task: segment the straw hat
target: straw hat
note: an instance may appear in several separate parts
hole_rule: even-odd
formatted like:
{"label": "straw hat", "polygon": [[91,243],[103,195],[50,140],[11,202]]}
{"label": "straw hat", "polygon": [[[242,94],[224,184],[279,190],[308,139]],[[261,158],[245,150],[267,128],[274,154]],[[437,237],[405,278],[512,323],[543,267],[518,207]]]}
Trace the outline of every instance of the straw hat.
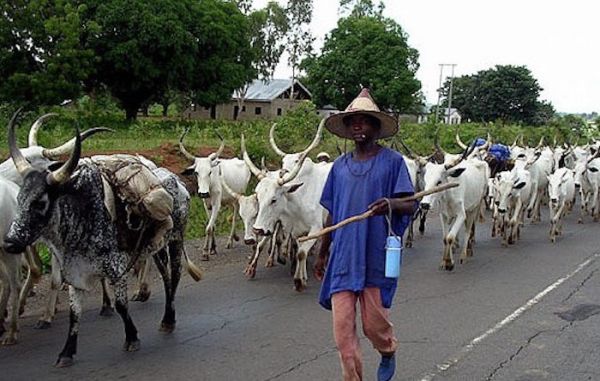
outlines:
{"label": "straw hat", "polygon": [[352,139],[351,131],[344,123],[344,118],[352,115],[359,114],[369,115],[379,119],[381,126],[380,133],[377,139],[387,138],[393,136],[398,130],[398,122],[396,118],[392,116],[382,112],[371,97],[367,88],[363,88],[360,93],[347,107],[344,111],[336,114],[330,115],[325,122],[325,127],[332,133],[340,137],[348,139]]}

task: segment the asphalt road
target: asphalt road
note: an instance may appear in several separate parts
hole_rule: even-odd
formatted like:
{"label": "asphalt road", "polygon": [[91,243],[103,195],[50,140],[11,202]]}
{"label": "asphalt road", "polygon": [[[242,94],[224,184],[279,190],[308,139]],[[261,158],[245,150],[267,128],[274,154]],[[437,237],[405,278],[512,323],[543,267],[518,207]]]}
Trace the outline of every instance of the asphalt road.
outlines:
{"label": "asphalt road", "polygon": [[[441,235],[437,218],[431,218],[425,236],[417,238],[414,249],[407,249],[392,314],[399,342],[397,380],[600,380],[600,253],[600,225],[588,219],[582,226],[576,223],[577,209],[566,221],[563,234],[554,245],[549,241],[547,216],[537,225],[525,224],[521,241],[508,248],[501,247],[500,240],[489,238],[489,221],[479,227],[474,257],[466,264],[456,266],[453,272],[438,271],[441,254]],[[242,274],[245,251],[239,244],[236,249],[222,253],[240,259],[211,269],[200,283],[193,283],[187,276],[180,287],[177,303],[177,330],[167,336],[157,330],[163,307],[163,294],[157,285],[148,303],[131,303],[131,314],[140,332],[141,348],[137,353],[122,353],[123,328],[119,317],[101,318],[95,305],[96,296],[89,297],[94,301],[84,313],[75,365],[67,370],[52,367],[67,335],[68,314],[61,311],[51,329],[44,331],[33,330],[36,316],[26,316],[21,323],[20,342],[16,346],[0,348],[0,379],[5,380],[191,380],[340,380],[338,359],[332,336],[330,313],[317,305],[318,283],[311,278],[306,293],[293,292],[288,268],[280,265],[272,269],[259,268],[255,280],[247,281]],[[374,380],[378,356],[363,337],[362,342],[366,380]]]}

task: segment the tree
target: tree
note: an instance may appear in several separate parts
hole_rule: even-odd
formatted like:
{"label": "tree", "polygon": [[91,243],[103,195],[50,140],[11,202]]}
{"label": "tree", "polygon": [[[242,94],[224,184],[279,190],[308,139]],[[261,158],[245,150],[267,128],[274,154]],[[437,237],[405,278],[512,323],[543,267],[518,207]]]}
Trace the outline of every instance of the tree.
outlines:
{"label": "tree", "polygon": [[[252,65],[258,77],[262,79],[266,79],[271,78],[284,50],[284,39],[289,28],[288,21],[285,10],[276,1],[271,1],[262,9],[251,11],[251,3],[247,0],[238,0],[238,7],[242,12],[248,16],[250,27],[250,41],[252,49]],[[239,110],[243,108],[245,98],[250,82],[246,82],[241,88],[237,90],[238,96],[238,104]]]}
{"label": "tree", "polygon": [[[459,109],[464,118],[484,122],[500,120],[507,122],[519,122],[532,125],[537,125],[545,123],[552,117],[553,109],[551,104],[542,102],[538,99],[542,89],[529,70],[525,66],[497,65],[495,68],[481,71],[475,74],[455,78],[453,84],[453,97],[452,101],[453,107]],[[444,107],[448,104],[449,81],[443,87],[442,94],[445,98],[443,102]]]}
{"label": "tree", "polygon": [[348,105],[360,91],[361,87],[369,87],[374,98],[382,109],[397,112],[406,112],[419,105],[421,98],[419,91],[422,84],[415,78],[418,67],[418,51],[407,44],[407,36],[400,26],[393,20],[385,18],[376,12],[365,15],[351,15],[339,20],[336,28],[327,36],[320,55],[310,57],[304,60],[302,65],[305,69],[307,76],[305,80],[313,95],[313,101],[320,106],[332,104],[341,109]]}
{"label": "tree", "polygon": [[65,100],[77,98],[82,92],[81,82],[94,70],[94,51],[82,45],[82,41],[88,35],[95,33],[97,28],[94,22],[84,20],[82,16],[87,10],[86,4],[79,4],[72,1],[52,1],[32,0],[30,1],[10,1],[0,2],[0,101],[34,107],[40,105],[59,104]]}
{"label": "tree", "polygon": [[288,64],[292,69],[292,73],[290,95],[291,100],[294,96],[294,85],[297,75],[297,71],[303,58],[312,52],[312,46],[314,39],[308,27],[312,19],[313,5],[311,0],[288,0],[286,12],[288,15],[288,23],[290,27],[287,36],[286,50],[288,54]]}

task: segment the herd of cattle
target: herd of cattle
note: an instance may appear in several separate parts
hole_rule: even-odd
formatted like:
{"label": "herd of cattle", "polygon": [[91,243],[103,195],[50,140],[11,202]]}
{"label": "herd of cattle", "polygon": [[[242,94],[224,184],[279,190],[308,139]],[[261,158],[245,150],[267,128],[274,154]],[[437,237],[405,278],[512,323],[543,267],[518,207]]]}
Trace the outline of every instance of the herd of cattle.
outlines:
{"label": "herd of cattle", "polygon": [[[56,365],[61,367],[71,365],[76,352],[83,293],[101,281],[103,293],[103,313],[110,313],[112,305],[108,292],[108,283],[114,288],[115,308],[125,324],[125,351],[136,351],[139,347],[137,330],[128,312],[127,274],[134,265],[140,269],[134,300],[147,300],[149,293],[145,277],[151,256],[162,277],[166,301],[160,329],[170,333],[175,327],[174,300],[183,265],[195,280],[200,280],[201,272],[189,259],[184,249],[184,234],[189,215],[190,194],[177,175],[141,156],[119,155],[123,160],[141,162],[153,171],[174,201],[172,216],[174,226],[159,252],[150,252],[145,229],[134,229],[126,222],[125,205],[112,195],[114,184],[110,184],[92,158],[81,158],[81,141],[106,129],[90,129],[59,147],[48,149],[37,144],[37,133],[50,114],[42,116],[30,128],[27,148],[17,149],[15,130],[18,111],[8,124],[8,141],[11,158],[0,164],[0,317],[0,333],[3,346],[17,341],[17,318],[24,308],[27,294],[39,272],[39,260],[34,245],[37,241],[44,242],[52,253],[52,290],[38,328],[48,327],[53,318],[58,290],[63,281],[69,285],[70,325],[67,340]],[[544,146],[542,141],[534,148],[513,143],[511,147],[492,144],[491,137],[464,144],[456,132],[456,142],[464,151],[460,154],[446,153],[436,141],[432,155],[420,157],[402,142],[406,165],[416,191],[427,190],[448,182],[457,182],[458,186],[444,192],[424,197],[413,219],[423,234],[428,213],[433,207],[440,213],[443,236],[442,269],[452,270],[454,266],[453,252],[460,253],[461,263],[473,254],[475,227],[487,208],[492,212],[491,236],[501,235],[503,246],[517,243],[526,215],[533,222],[540,221],[542,205],[548,203],[550,210],[550,238],[553,243],[562,232],[562,216],[572,209],[579,193],[581,206],[580,223],[586,214],[600,220],[600,186],[600,147],[596,144],[581,146]],[[290,260],[295,290],[304,291],[308,277],[307,258],[316,244],[314,240],[298,242],[299,237],[317,232],[323,228],[327,212],[319,204],[320,196],[332,164],[328,154],[321,152],[314,163],[308,156],[320,143],[324,122],[320,123],[313,140],[304,151],[287,154],[277,146],[274,135],[275,125],[270,129],[269,140],[274,151],[282,157],[281,168],[273,172],[255,164],[246,150],[245,137],[241,136],[241,158],[220,159],[224,144],[206,158],[193,155],[184,146],[185,131],[179,141],[180,152],[193,163],[183,173],[196,175],[199,196],[209,217],[202,259],[216,253],[215,226],[221,206],[232,205],[234,212],[227,248],[236,240],[236,214],[244,223],[244,243],[254,249],[244,273],[255,278],[259,255],[268,250],[267,267]],[[411,224],[405,238],[405,247],[414,245],[414,230]],[[507,161],[493,154],[498,146],[511,153]],[[245,195],[252,175],[258,180],[253,194]],[[26,280],[22,281],[22,269],[28,269]],[[3,326],[8,316],[8,330]],[[68,155],[66,162],[59,160]]]}

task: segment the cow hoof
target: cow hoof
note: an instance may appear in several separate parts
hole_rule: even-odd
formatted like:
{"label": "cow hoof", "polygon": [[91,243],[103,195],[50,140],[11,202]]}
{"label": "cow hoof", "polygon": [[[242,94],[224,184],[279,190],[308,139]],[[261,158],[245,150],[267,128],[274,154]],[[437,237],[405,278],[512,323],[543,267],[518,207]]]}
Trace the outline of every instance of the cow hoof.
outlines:
{"label": "cow hoof", "polygon": [[277,262],[282,265],[285,265],[287,261],[285,261],[287,260],[283,257],[278,256],[277,258]]}
{"label": "cow hoof", "polygon": [[441,269],[447,271],[453,271],[454,267],[454,264],[450,263],[446,263],[441,265]]}
{"label": "cow hoof", "polygon": [[159,332],[168,333],[172,333],[175,329],[176,324],[174,323],[170,323],[162,322],[160,328],[159,327]]}
{"label": "cow hoof", "polygon": [[251,279],[255,278],[256,273],[256,269],[254,266],[250,265],[248,265],[244,272],[247,278]]}
{"label": "cow hoof", "polygon": [[268,268],[274,267],[274,262],[272,258],[268,259],[265,263],[265,267]]}
{"label": "cow hoof", "polygon": [[59,357],[55,365],[56,368],[63,368],[72,366],[74,363],[74,361],[72,357]]}
{"label": "cow hoof", "polygon": [[583,221],[580,217],[578,220],[578,224],[582,224],[583,222]]}
{"label": "cow hoof", "polygon": [[34,327],[34,329],[45,330],[45,329],[49,329],[51,326],[51,322],[43,320],[39,320]]}
{"label": "cow hoof", "polygon": [[114,308],[110,306],[103,306],[100,311],[99,315],[105,317],[110,317],[114,315]]}
{"label": "cow hoof", "polygon": [[408,248],[412,248],[413,246],[412,242],[406,242],[405,247]]}
{"label": "cow hoof", "polygon": [[208,254],[203,254],[201,257],[201,261],[209,261],[210,259]]}
{"label": "cow hoof", "polygon": [[233,238],[236,242],[240,240],[239,236],[236,234],[233,236]]}
{"label": "cow hoof", "polygon": [[211,255],[215,255],[216,257],[217,253],[216,249],[212,249],[209,254]]}
{"label": "cow hoof", "polygon": [[134,294],[131,300],[134,301],[142,302],[146,302],[149,298],[151,294],[151,291],[146,289],[147,290],[142,290],[144,289],[140,290]]}
{"label": "cow hoof", "polygon": [[233,246],[233,242],[230,240],[229,240],[226,245],[226,249],[231,249]]}
{"label": "cow hoof", "polygon": [[306,285],[302,280],[298,279],[294,279],[294,287],[295,291],[299,292],[303,292],[306,288]]}
{"label": "cow hoof", "polygon": [[129,342],[125,342],[123,346],[123,350],[127,352],[134,352],[139,350],[140,348],[140,341],[138,340],[134,340],[136,341]]}
{"label": "cow hoof", "polygon": [[2,340],[1,345],[3,346],[7,346],[14,345],[17,343],[17,339],[15,334],[9,334]]}

